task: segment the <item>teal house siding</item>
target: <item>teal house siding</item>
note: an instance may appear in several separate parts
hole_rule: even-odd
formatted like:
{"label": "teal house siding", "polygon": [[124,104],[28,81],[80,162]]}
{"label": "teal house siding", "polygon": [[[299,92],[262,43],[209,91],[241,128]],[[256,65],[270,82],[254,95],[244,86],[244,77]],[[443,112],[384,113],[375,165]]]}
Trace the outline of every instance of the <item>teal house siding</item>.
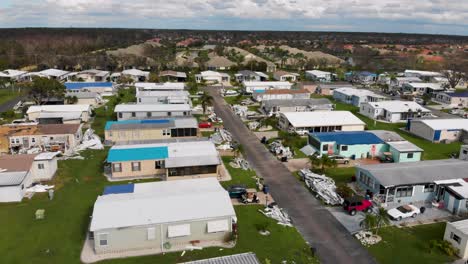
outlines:
{"label": "teal house siding", "polygon": [[[394,148],[390,146],[389,149],[389,150],[391,153],[395,163],[404,162],[411,162],[420,161],[422,156],[422,153],[420,152],[400,152]],[[412,154],[412,158],[411,155],[408,154]]]}

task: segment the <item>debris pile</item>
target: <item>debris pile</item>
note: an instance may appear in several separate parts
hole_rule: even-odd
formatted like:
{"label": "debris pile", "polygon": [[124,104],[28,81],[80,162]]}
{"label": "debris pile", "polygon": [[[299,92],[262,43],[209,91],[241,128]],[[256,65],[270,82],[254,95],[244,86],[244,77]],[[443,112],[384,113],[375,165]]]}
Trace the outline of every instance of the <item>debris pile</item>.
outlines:
{"label": "debris pile", "polygon": [[292,227],[291,219],[290,219],[289,215],[276,205],[275,205],[271,207],[267,207],[264,209],[258,211],[260,212],[266,216],[275,220],[279,222],[277,223],[284,226],[288,226]]}
{"label": "debris pile", "polygon": [[252,99],[248,98],[244,99],[241,101],[241,105],[251,105],[255,103]]}
{"label": "debris pile", "polygon": [[249,122],[248,125],[249,129],[252,130],[256,130],[260,127],[260,123],[256,121],[251,121],[253,122]]}
{"label": "debris pile", "polygon": [[221,123],[223,122],[221,118],[217,116],[215,112],[211,112],[210,114],[209,112],[208,119],[209,121],[213,123]]}
{"label": "debris pile", "polygon": [[379,243],[382,239],[380,236],[376,235],[369,231],[360,231],[354,235],[364,246],[370,246]]}
{"label": "debris pile", "polygon": [[269,150],[279,158],[281,158],[285,157],[288,159],[289,159],[293,158],[293,154],[289,147],[284,147],[280,140],[276,140],[269,144]]}
{"label": "debris pile", "polygon": [[340,195],[336,193],[336,186],[334,180],[324,175],[319,175],[312,172],[308,169],[302,169],[299,173],[305,182],[307,187],[315,193],[318,198],[319,198],[327,204],[332,205],[341,205],[344,201]]}
{"label": "debris pile", "polygon": [[245,160],[245,159],[237,157],[238,158],[234,158],[233,161],[230,162],[229,165],[234,168],[240,168],[244,170],[249,170],[250,168],[249,162]]}
{"label": "debris pile", "polygon": [[54,188],[54,185],[47,185],[37,184],[31,187],[26,189],[26,192],[31,193],[37,193],[48,192],[49,190]]}
{"label": "debris pile", "polygon": [[84,132],[82,143],[75,148],[74,151],[77,152],[88,149],[102,150],[104,147],[99,137],[95,134],[93,129],[89,128]]}
{"label": "debris pile", "polygon": [[241,117],[245,117],[247,116],[248,108],[247,106],[239,105],[233,105],[232,108],[235,114]]}
{"label": "debris pile", "polygon": [[219,145],[225,143],[229,143],[229,146],[232,140],[232,136],[230,132],[224,129],[220,128],[214,133],[210,136],[210,139],[214,144]]}

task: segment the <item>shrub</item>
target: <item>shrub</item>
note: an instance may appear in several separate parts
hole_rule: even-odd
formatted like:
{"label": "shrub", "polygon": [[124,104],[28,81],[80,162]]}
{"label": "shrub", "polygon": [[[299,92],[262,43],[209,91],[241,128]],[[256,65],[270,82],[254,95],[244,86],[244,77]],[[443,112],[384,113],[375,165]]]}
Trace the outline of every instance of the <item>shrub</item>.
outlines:
{"label": "shrub", "polygon": [[354,195],[354,191],[348,186],[346,184],[340,183],[342,184],[338,184],[336,191],[341,197],[346,198],[352,197]]}
{"label": "shrub", "polygon": [[256,223],[255,226],[257,230],[257,231],[261,232],[262,231],[267,231],[268,226],[269,228],[270,222],[266,221],[261,221],[263,222]]}

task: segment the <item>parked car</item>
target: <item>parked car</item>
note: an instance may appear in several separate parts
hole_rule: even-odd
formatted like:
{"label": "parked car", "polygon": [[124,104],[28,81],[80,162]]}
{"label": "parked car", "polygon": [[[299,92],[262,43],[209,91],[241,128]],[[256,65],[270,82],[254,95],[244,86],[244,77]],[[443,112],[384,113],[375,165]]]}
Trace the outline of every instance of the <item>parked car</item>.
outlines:
{"label": "parked car", "polygon": [[202,122],[198,124],[199,128],[210,128],[212,127],[212,123],[210,122]]}
{"label": "parked car", "polygon": [[421,98],[415,98],[414,101],[419,104],[421,105],[425,104],[425,101]]}
{"label": "parked car", "polygon": [[233,185],[228,188],[228,192],[231,199],[232,198],[242,199],[242,196],[247,193],[247,191],[246,186],[242,185]]}
{"label": "parked car", "polygon": [[333,156],[329,156],[329,158],[336,161],[338,165],[339,164],[349,164],[350,160],[349,158],[337,155],[331,155]]}
{"label": "parked car", "polygon": [[344,204],[344,210],[348,212],[349,214],[354,216],[358,211],[363,211],[368,213],[372,212],[372,202],[362,197],[358,196],[356,196],[349,198],[345,199]]}
{"label": "parked car", "polygon": [[387,211],[387,213],[392,219],[400,221],[401,220],[405,218],[411,217],[415,217],[422,212],[419,209],[413,205],[407,204],[408,205],[403,205],[396,208],[391,209]]}
{"label": "parked car", "polygon": [[243,194],[241,199],[242,203],[246,204],[251,203],[259,203],[260,201],[260,200],[257,195],[257,190],[255,189],[248,189],[247,188],[246,193]]}

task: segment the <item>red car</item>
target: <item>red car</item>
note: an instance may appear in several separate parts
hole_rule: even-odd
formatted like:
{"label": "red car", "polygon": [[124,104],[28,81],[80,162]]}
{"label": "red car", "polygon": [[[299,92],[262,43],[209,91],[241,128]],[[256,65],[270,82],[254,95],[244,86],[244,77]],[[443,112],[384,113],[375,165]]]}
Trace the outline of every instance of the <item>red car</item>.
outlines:
{"label": "red car", "polygon": [[212,128],[212,123],[210,122],[202,122],[198,124],[199,128]]}
{"label": "red car", "polygon": [[372,202],[363,198],[363,197],[362,197],[357,196],[346,199],[344,202],[344,210],[346,210],[349,214],[354,216],[357,212],[358,211],[364,211],[368,213],[372,212]]}

